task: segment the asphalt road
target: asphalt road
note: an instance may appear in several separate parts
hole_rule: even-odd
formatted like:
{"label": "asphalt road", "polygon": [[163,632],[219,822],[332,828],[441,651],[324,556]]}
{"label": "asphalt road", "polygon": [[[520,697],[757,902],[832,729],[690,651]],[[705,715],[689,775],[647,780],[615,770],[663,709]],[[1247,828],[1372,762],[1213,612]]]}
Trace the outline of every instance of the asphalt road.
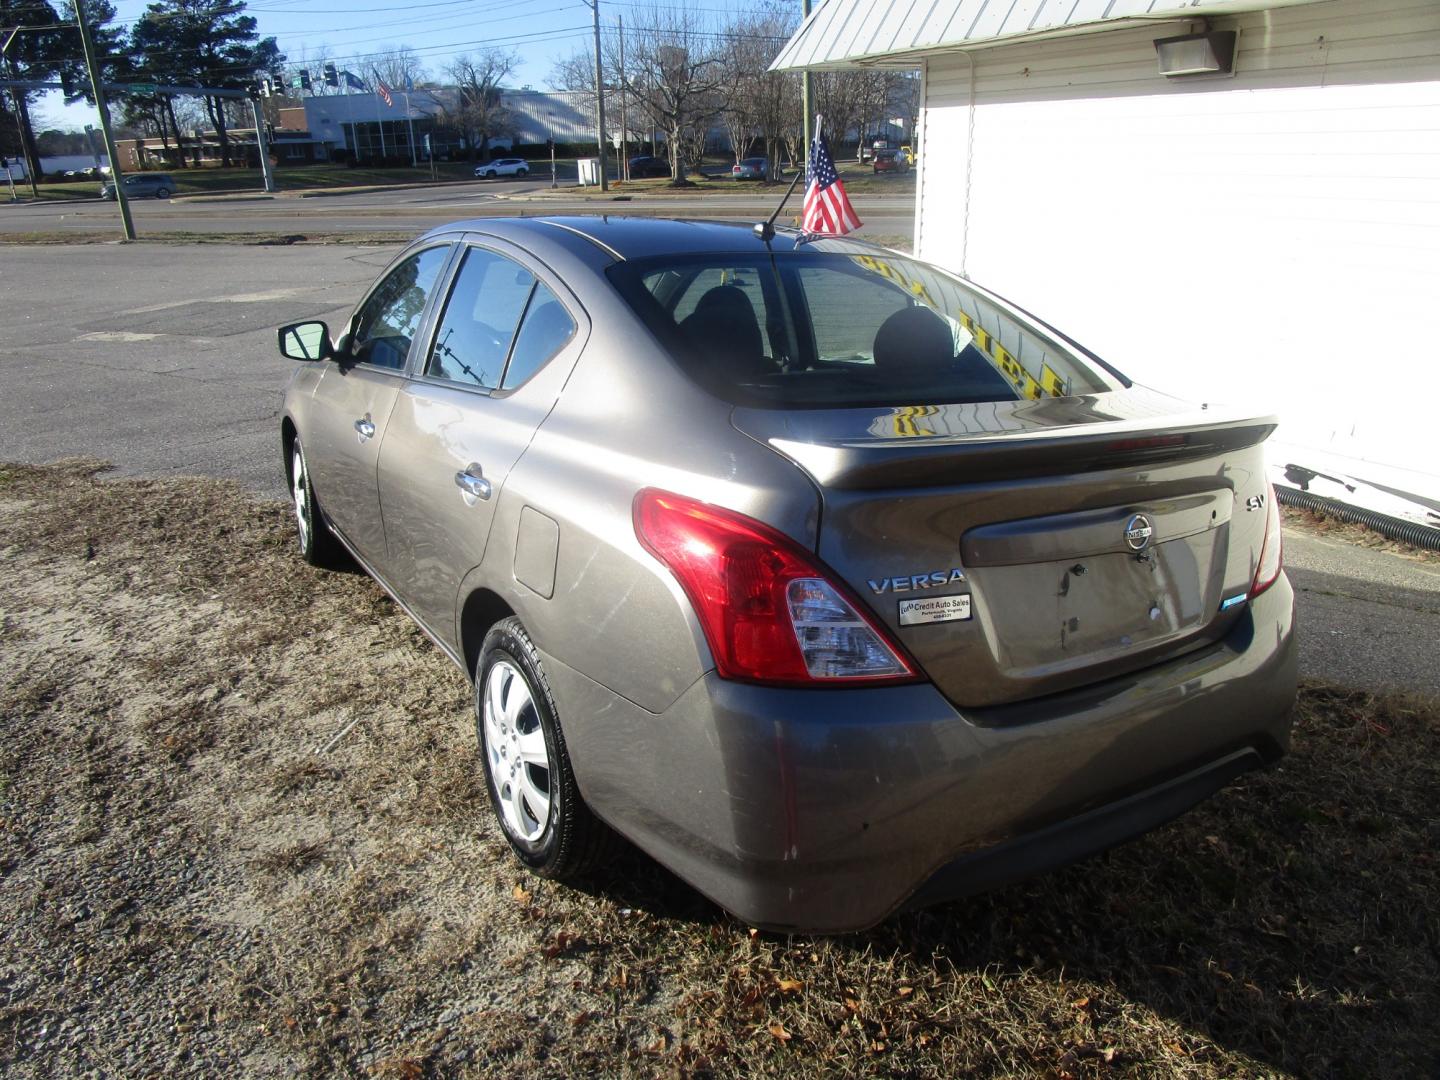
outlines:
{"label": "asphalt road", "polygon": [[[124,475],[206,475],[235,478],[263,496],[285,496],[277,437],[280,396],[294,365],[275,352],[274,327],[310,317],[342,322],[360,293],[389,259],[395,247],[354,246],[116,245],[9,246],[0,250],[4,286],[0,294],[0,460],[38,462],[81,454],[114,461]],[[1285,560],[1299,598],[1303,673],[1356,686],[1405,688],[1440,694],[1440,564],[1428,563],[1287,531]]]}
{"label": "asphalt road", "polygon": [[[138,236],[177,232],[302,234],[409,231],[417,234],[433,226],[462,218],[491,215],[514,216],[565,213],[623,212],[688,217],[713,217],[753,221],[769,217],[783,192],[751,188],[735,194],[636,196],[550,196],[545,179],[482,181],[415,189],[368,191],[303,198],[292,196],[197,197],[135,200],[131,205]],[[16,204],[0,203],[0,233],[121,231],[117,206],[97,199],[83,202]],[[859,235],[910,237],[913,231],[913,192],[892,195],[858,195],[853,200],[865,224]],[[798,216],[803,201],[798,191],[786,206]]]}

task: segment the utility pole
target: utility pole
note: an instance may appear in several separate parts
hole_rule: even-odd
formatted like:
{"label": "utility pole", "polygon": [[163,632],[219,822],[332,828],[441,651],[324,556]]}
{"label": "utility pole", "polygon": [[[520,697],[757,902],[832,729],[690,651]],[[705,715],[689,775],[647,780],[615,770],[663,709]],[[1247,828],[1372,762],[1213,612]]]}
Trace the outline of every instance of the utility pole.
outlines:
{"label": "utility pole", "polygon": [[[803,153],[804,163],[801,168],[808,171],[808,159],[812,136],[812,110],[813,78],[810,69],[805,69],[802,74]],[[803,19],[808,19],[811,12],[811,0],[802,0],[802,9]]]}
{"label": "utility pole", "polygon": [[127,199],[124,191],[117,152],[113,138],[108,108],[104,95],[104,90],[95,58],[94,51],[84,9],[86,0],[75,0],[74,8],[86,64],[99,117],[101,132],[110,166],[112,186],[120,213],[125,238],[132,241],[137,239]]}
{"label": "utility pole", "polygon": [[599,182],[601,191],[608,191],[608,179],[607,158],[605,142],[605,118],[603,73],[599,13],[599,0],[585,0],[592,7],[595,54],[595,70],[597,101],[596,106],[597,128],[597,142],[599,158]]}
{"label": "utility pole", "polygon": [[623,15],[617,17],[619,45],[621,111],[620,159],[617,165],[617,171],[621,179],[627,182],[630,178],[629,173],[627,142],[628,133],[626,104],[628,85],[625,66],[624,45]]}
{"label": "utility pole", "polygon": [[260,101],[259,97],[251,97],[250,103],[255,124],[257,149],[262,176],[263,190],[269,193],[273,193],[277,190],[269,158],[269,149],[267,141]]}
{"label": "utility pole", "polygon": [[[23,105],[20,95],[25,92],[20,87],[11,86],[11,93],[14,106],[18,140],[17,145],[20,149],[22,158],[27,162],[25,171],[32,191],[32,198],[39,200],[36,172],[29,167],[24,134]],[[9,31],[0,47],[0,59],[4,60],[12,80],[16,74],[13,63],[8,60],[7,54],[20,32],[18,26]],[[17,201],[15,193],[13,179],[7,166],[7,178],[10,182],[11,202]],[[38,152],[34,156],[38,164]]]}

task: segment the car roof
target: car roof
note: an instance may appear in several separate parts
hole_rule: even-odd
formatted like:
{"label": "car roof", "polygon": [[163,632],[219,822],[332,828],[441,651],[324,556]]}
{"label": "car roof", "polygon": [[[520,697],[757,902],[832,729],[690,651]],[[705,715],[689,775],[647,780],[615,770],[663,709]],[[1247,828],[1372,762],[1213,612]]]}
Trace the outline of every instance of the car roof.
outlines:
{"label": "car roof", "polygon": [[[806,245],[814,248],[814,238],[800,230],[777,226],[768,244],[755,234],[753,223],[598,215],[559,215],[523,218],[483,218],[458,221],[430,231],[422,239],[468,231],[488,233],[524,243],[527,238],[557,243],[581,255],[592,255],[597,248],[616,259],[629,260],[661,255],[710,253],[763,254],[768,251],[789,252]],[[845,237],[847,245],[889,254],[887,250],[855,238]]]}

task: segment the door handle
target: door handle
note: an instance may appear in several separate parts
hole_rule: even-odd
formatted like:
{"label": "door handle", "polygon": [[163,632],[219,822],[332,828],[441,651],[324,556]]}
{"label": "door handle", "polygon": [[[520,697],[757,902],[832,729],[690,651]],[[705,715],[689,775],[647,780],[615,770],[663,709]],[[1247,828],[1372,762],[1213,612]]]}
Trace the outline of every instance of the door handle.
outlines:
{"label": "door handle", "polygon": [[363,418],[357,419],[354,423],[354,428],[358,436],[359,442],[364,443],[374,436],[376,429],[368,413]]}
{"label": "door handle", "polygon": [[483,477],[481,467],[477,464],[471,463],[465,471],[455,473],[455,484],[461,490],[462,496],[468,505],[474,505],[476,500],[487,500],[491,498],[493,489],[490,481]]}

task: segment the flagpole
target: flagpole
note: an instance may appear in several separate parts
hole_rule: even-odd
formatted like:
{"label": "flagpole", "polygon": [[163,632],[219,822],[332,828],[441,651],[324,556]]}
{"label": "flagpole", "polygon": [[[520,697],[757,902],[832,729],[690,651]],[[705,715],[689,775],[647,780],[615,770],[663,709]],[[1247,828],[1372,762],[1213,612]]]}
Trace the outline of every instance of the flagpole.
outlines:
{"label": "flagpole", "polygon": [[377,103],[377,125],[379,129],[379,135],[381,151],[381,166],[386,155],[386,151],[383,128],[383,114],[380,110],[381,100],[377,90],[372,89]]}
{"label": "flagpole", "polygon": [[407,117],[407,124],[412,155],[412,168],[418,166],[418,159],[416,150],[413,121],[413,117],[411,108],[409,90],[404,91]]}

